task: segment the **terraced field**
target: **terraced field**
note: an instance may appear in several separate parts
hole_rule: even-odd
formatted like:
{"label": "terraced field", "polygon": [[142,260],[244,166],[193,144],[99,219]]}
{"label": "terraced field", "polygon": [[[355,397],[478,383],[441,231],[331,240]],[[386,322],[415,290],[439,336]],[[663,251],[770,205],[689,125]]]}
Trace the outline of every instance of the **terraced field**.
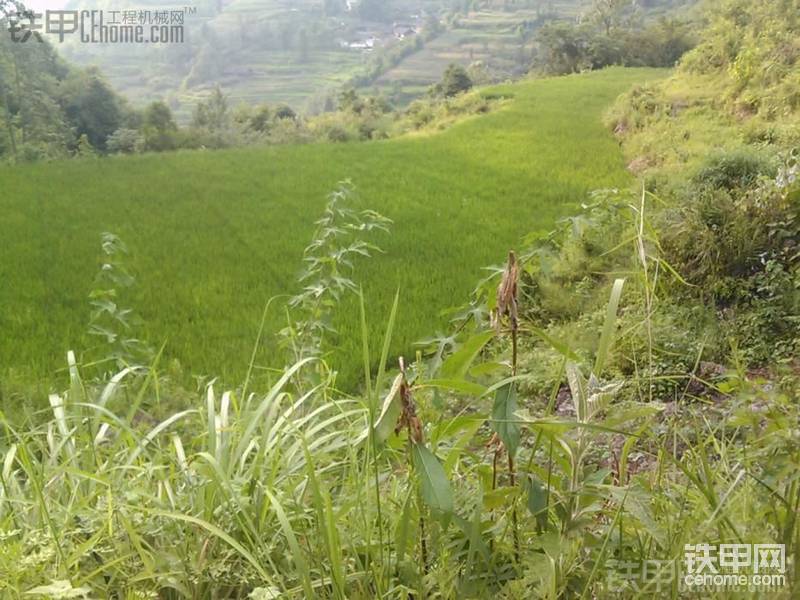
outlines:
{"label": "terraced field", "polygon": [[404,60],[399,65],[387,70],[370,88],[408,101],[417,97],[440,79],[442,73],[451,62],[467,67],[473,64],[481,64],[489,76],[495,80],[521,76],[530,68],[534,44],[532,35],[540,24],[539,17],[545,13],[563,18],[573,16],[579,11],[579,3],[566,2],[543,4],[539,9],[527,8],[509,8],[500,3],[490,4],[457,18],[447,31]]}
{"label": "terraced field", "polygon": [[[246,370],[264,303],[269,297],[298,291],[302,255],[327,196],[339,180],[350,177],[359,190],[358,207],[376,209],[394,220],[392,233],[377,240],[386,252],[359,264],[356,277],[365,287],[373,345],[378,343],[394,293],[399,289],[401,298],[394,352],[413,353],[413,343],[447,325],[441,309],[464,302],[485,265],[498,263],[523,234],[551,228],[557,219],[569,213],[590,189],[624,184],[629,180],[618,145],[600,123],[601,111],[632,84],[662,75],[657,71],[615,69],[578,76],[523,82],[487,90],[514,98],[497,111],[462,122],[439,134],[366,143],[328,144],[125,157],[31,165],[0,170],[0,282],[0,372],[48,376],[64,364],[65,350],[87,347],[88,298],[98,266],[100,233],[111,230],[124,238],[132,252],[128,263],[138,279],[131,306],[144,317],[150,343],[164,346],[167,361],[178,360],[188,374],[214,373],[236,383]],[[357,303],[350,297],[338,314],[337,364],[343,364],[342,386],[354,382],[360,353]],[[274,364],[274,338],[268,337],[258,355],[259,365]],[[269,320],[268,331],[277,330],[285,317],[276,309]]]}
{"label": "terraced field", "polygon": [[[335,96],[343,84],[371,70],[374,63],[398,43],[392,32],[392,22],[378,23],[361,20],[355,10],[326,14],[322,2],[314,0],[200,0],[189,5],[193,12],[186,17],[185,42],[177,44],[83,44],[73,35],[57,46],[67,59],[82,65],[97,65],[117,90],[139,107],[155,99],[166,99],[181,122],[188,121],[197,102],[219,84],[230,97],[231,103],[286,103],[300,110],[319,110],[327,96]],[[423,94],[431,83],[438,81],[449,62],[467,65],[480,60],[492,73],[494,80],[524,73],[530,65],[531,40],[522,34],[532,27],[541,10],[567,17],[576,11],[577,0],[548,3],[539,9],[501,3],[486,2],[481,10],[461,15],[444,25],[443,7],[451,6],[438,0],[397,1],[393,5],[401,20],[424,30],[425,14],[441,19],[446,30],[392,68],[390,61],[377,71],[383,74],[366,88],[383,92],[402,102]],[[71,1],[68,8],[85,9],[120,10],[128,7],[140,10],[179,10],[185,5],[154,0],[115,2],[108,0]],[[350,43],[363,42],[372,37],[378,38],[374,51],[345,47]]]}
{"label": "terraced field", "polygon": [[[223,3],[221,12],[215,2],[192,3],[195,13],[186,17],[185,43],[164,45],[92,45],[76,43],[76,39],[68,39],[61,49],[67,58],[79,64],[97,64],[117,90],[138,107],[156,99],[165,99],[174,110],[179,121],[187,122],[197,101],[207,95],[216,85],[220,85],[230,97],[231,104],[287,103],[297,108],[305,108],[317,96],[338,88],[364,65],[367,57],[360,52],[339,48],[333,39],[325,49],[310,42],[307,50],[302,49],[298,37],[301,26],[306,23],[320,24],[324,22],[317,2],[301,2],[233,0]],[[184,6],[148,0],[129,4],[139,9],[175,10]],[[109,11],[112,5],[104,0],[94,0],[90,6]],[[86,3],[80,2],[74,5],[84,9]]]}

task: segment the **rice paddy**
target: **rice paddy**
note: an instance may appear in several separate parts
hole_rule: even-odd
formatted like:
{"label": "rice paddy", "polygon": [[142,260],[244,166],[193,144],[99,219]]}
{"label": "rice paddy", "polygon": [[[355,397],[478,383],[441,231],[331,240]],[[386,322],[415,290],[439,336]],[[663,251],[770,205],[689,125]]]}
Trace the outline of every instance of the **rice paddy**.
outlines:
{"label": "rice paddy", "polygon": [[[512,98],[495,112],[467,120],[436,134],[365,143],[327,144],[156,154],[31,165],[0,170],[0,372],[2,377],[58,378],[67,349],[80,354],[88,346],[89,296],[100,261],[100,235],[108,230],[120,236],[131,250],[127,265],[137,279],[129,297],[119,302],[142,315],[144,334],[153,346],[164,346],[164,360],[184,376],[213,374],[232,384],[241,381],[250,359],[264,304],[272,296],[297,293],[303,253],[328,194],[340,180],[351,179],[359,194],[354,208],[375,209],[394,221],[391,232],[373,237],[384,252],[357,264],[354,279],[363,286],[373,344],[377,346],[396,291],[400,294],[397,331],[391,351],[414,354],[414,343],[448,324],[442,309],[463,303],[481,275],[480,266],[498,263],[527,233],[550,230],[558,218],[570,214],[591,189],[624,185],[630,181],[619,146],[601,124],[601,112],[630,85],[663,75],[659,71],[613,69],[584,75],[523,82],[486,90]],[[348,388],[357,379],[360,342],[357,300],[347,296],[337,314],[331,348],[342,368],[339,384]],[[276,366],[275,339],[265,338],[255,357],[258,366]],[[269,312],[267,331],[276,331],[286,318],[279,307]]]}

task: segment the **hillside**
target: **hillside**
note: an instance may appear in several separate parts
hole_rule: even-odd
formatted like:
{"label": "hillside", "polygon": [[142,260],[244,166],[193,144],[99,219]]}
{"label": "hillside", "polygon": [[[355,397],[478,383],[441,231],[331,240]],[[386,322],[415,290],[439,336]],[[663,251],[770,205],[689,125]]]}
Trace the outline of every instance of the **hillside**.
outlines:
{"label": "hillside", "polygon": [[708,17],[710,23],[702,43],[684,57],[679,67],[671,77],[651,85],[637,86],[623,97],[609,114],[608,119],[619,138],[625,141],[626,153],[639,173],[649,173],[661,171],[691,173],[707,159],[709,152],[729,151],[745,145],[768,152],[789,149],[800,145],[800,97],[798,93],[800,78],[800,6],[796,0],[781,0],[756,7],[745,6],[738,0],[725,0]]}
{"label": "hillside", "polygon": [[579,11],[578,3],[562,2],[557,4],[552,3],[544,10],[541,3],[516,4],[510,9],[506,3],[491,3],[455,16],[441,33],[418,50],[383,71],[367,88],[402,101],[424,94],[431,85],[439,80],[443,71],[452,63],[460,64],[466,67],[472,65],[481,76],[488,79],[503,80],[522,75],[529,70],[535,44],[532,37],[547,17],[573,18]]}
{"label": "hillside", "polygon": [[[299,110],[321,110],[346,82],[370,88],[383,74],[395,67],[414,73],[408,83],[392,73],[377,83],[380,88],[402,101],[417,95],[437,79],[450,61],[468,66],[473,60],[483,60],[495,79],[526,72],[530,57],[530,32],[542,9],[538,2],[506,3],[478,3],[485,8],[471,10],[471,4],[441,0],[394,0],[390,2],[346,2],[342,0],[266,1],[237,0],[217,1],[206,0],[192,5],[192,12],[187,14],[183,43],[156,45],[83,44],[72,38],[60,46],[65,56],[80,65],[98,65],[116,89],[137,105],[156,99],[165,99],[182,120],[187,120],[195,103],[219,83],[236,103],[286,103]],[[95,0],[90,7],[109,11],[130,8],[149,10],[183,9],[154,1],[122,3]],[[564,16],[574,13],[575,1],[557,3],[558,10],[567,7]],[[87,8],[86,3],[74,0],[70,7]],[[391,89],[385,89],[385,82],[392,82]],[[458,15],[468,15],[462,22]]]}
{"label": "hillside", "polygon": [[[341,86],[353,86],[367,93],[380,93],[399,106],[426,93],[452,62],[472,69],[482,83],[504,81],[527,73],[537,52],[536,33],[548,22],[590,20],[594,9],[592,0],[405,0],[349,2],[342,0],[268,0],[256,3],[249,0],[204,1],[194,4],[185,18],[184,42],[172,44],[83,44],[70,37],[58,47],[67,58],[81,65],[98,65],[115,88],[138,106],[158,98],[166,101],[182,122],[187,121],[195,104],[219,84],[230,96],[233,104],[286,103],[296,110],[317,112],[331,107]],[[695,0],[657,0],[643,3],[619,3],[626,22],[637,23],[665,14],[679,14]],[[134,8],[146,11],[182,9],[182,5],[164,5],[152,0],[136,3],[93,0],[89,7],[107,11]],[[73,0],[69,7],[87,8],[86,3]]]}
{"label": "hillside", "polygon": [[[137,277],[132,306],[144,318],[150,343],[166,343],[165,358],[178,360],[187,374],[214,374],[235,382],[246,369],[264,302],[273,295],[296,292],[302,255],[327,195],[339,180],[350,178],[358,189],[358,207],[376,209],[395,221],[390,235],[375,238],[386,253],[359,263],[355,279],[364,284],[375,345],[396,289],[400,291],[399,329],[392,350],[413,354],[412,344],[448,322],[440,310],[463,302],[480,276],[480,266],[496,263],[525,233],[550,230],[557,219],[572,212],[592,188],[625,185],[629,180],[618,145],[600,123],[601,114],[619,93],[636,83],[661,76],[659,71],[614,69],[578,76],[531,81],[489,89],[484,92],[513,98],[495,112],[463,122],[440,134],[376,142],[117,157],[20,166],[0,169],[0,187],[16,193],[0,197],[2,247],[0,303],[4,308],[1,318],[0,364],[8,370],[44,377],[63,364],[64,351],[87,346],[88,297],[98,265],[100,234],[108,230],[121,236],[131,249],[130,267]],[[342,366],[344,386],[356,376],[360,344],[356,303],[351,297],[338,312],[337,362]],[[273,340],[269,340],[258,355],[259,364],[270,363]],[[280,309],[270,313],[270,331],[285,321]]]}

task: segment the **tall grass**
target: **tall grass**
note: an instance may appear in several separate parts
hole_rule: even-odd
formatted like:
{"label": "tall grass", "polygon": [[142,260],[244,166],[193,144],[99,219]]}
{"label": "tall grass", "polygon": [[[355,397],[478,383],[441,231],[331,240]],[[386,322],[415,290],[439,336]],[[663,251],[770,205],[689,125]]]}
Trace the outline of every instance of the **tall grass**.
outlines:
{"label": "tall grass", "polygon": [[[127,368],[102,387],[82,379],[73,355],[68,358],[70,390],[53,396],[38,425],[21,430],[5,420],[0,477],[0,591],[4,597],[179,598],[595,598],[615,594],[615,565],[653,560],[682,560],[686,543],[782,543],[791,557],[800,541],[797,425],[800,411],[790,396],[734,371],[711,388],[721,399],[715,407],[683,402],[672,417],[659,401],[621,401],[621,389],[646,387],[647,382],[608,379],[606,366],[614,352],[617,319],[629,295],[654,288],[655,269],[643,267],[612,285],[593,360],[581,360],[564,344],[540,334],[518,313],[511,294],[515,262],[510,262],[500,283],[499,330],[464,330],[458,348],[437,365],[417,359],[389,372],[390,339],[403,325],[398,294],[385,322],[374,379],[367,310],[360,313],[364,397],[348,397],[335,389],[333,374],[317,356],[286,367],[268,391],[241,396],[210,385],[186,408],[156,423],[143,417],[142,409],[161,403],[157,358],[149,368]],[[505,330],[521,344],[543,338],[565,359],[557,380],[567,382],[573,414],[554,414],[554,394],[545,407],[525,396],[527,375],[516,373],[514,343]],[[676,580],[658,589],[653,581],[621,588],[625,597],[685,597]],[[498,451],[518,459],[506,476],[491,470]],[[787,586],[776,590],[776,598],[797,595],[796,565],[790,562]],[[633,253],[651,267],[659,260],[654,248],[640,255],[643,237],[632,237]],[[641,210],[631,218],[631,232],[640,231]],[[499,441],[487,449],[493,430]]]}

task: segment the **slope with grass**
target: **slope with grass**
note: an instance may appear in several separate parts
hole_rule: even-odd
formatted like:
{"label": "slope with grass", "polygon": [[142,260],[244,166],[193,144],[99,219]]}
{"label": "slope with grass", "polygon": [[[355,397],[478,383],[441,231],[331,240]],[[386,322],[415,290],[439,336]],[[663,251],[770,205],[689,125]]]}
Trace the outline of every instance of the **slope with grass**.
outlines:
{"label": "slope with grass", "polygon": [[[551,229],[556,219],[573,211],[591,188],[625,185],[629,180],[618,145],[600,123],[600,115],[619,93],[636,83],[663,75],[658,71],[613,69],[579,76],[524,82],[485,91],[514,97],[495,112],[460,123],[442,133],[378,142],[296,146],[108,158],[24,166],[1,171],[0,274],[0,363],[5,378],[13,370],[21,378],[51,374],[70,347],[80,353],[87,345],[88,297],[99,262],[100,233],[114,231],[130,246],[129,267],[138,278],[130,305],[144,318],[149,342],[165,345],[165,358],[179,360],[185,373],[218,375],[236,382],[248,364],[263,305],[270,296],[298,292],[302,254],[328,193],[340,179],[350,178],[359,190],[358,208],[374,208],[395,221],[390,235],[375,239],[386,252],[357,265],[356,281],[363,281],[375,342],[396,290],[402,298],[393,350],[413,353],[412,344],[448,322],[441,309],[462,302],[480,276],[479,266],[497,262],[528,232]],[[340,334],[333,339],[345,386],[355,381],[360,346],[356,299],[346,298],[335,323]],[[266,339],[256,359],[259,365],[275,364],[274,340]],[[269,332],[286,319],[279,308],[268,315]]]}
{"label": "slope with grass", "polygon": [[709,18],[710,24],[698,47],[686,55],[672,76],[651,84],[636,87],[620,98],[608,115],[607,121],[624,143],[626,153],[640,173],[691,172],[704,163],[710,153],[728,151],[744,146],[766,150],[785,149],[800,146],[800,17],[800,4],[795,0],[783,0],[761,4],[753,4],[736,0],[721,1]]}

